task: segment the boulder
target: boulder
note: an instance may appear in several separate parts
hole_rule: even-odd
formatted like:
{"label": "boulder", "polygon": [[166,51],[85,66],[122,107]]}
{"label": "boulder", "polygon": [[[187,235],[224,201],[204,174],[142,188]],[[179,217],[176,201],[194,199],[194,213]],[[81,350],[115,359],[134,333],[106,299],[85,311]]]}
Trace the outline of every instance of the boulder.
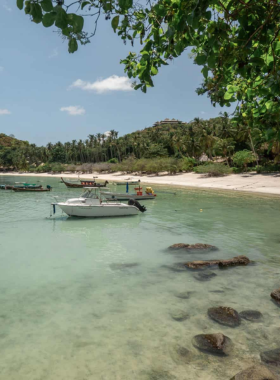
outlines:
{"label": "boulder", "polygon": [[241,318],[251,322],[259,322],[263,319],[263,315],[259,311],[253,310],[245,310],[240,313],[239,314],[239,315]]}
{"label": "boulder", "polygon": [[229,307],[223,307],[219,306],[221,307],[216,307],[208,309],[208,316],[213,320],[223,325],[225,325],[231,327],[235,327],[239,326],[241,322],[240,317],[237,311]]}
{"label": "boulder", "polygon": [[272,300],[273,299],[280,307],[280,288],[275,290],[271,293]]}
{"label": "boulder", "polygon": [[230,379],[233,380],[277,380],[277,377],[267,368],[263,365],[255,365],[245,370],[240,372]]}
{"label": "boulder", "polygon": [[225,260],[219,259],[214,260],[202,261],[203,260],[189,262],[185,263],[185,266],[190,269],[205,269],[206,267],[219,266],[220,268],[224,268],[232,266],[247,265],[251,262],[250,261],[246,256],[239,256],[229,259]]}
{"label": "boulder", "polygon": [[178,298],[185,299],[189,299],[192,292],[188,291],[184,292],[181,292],[175,293],[175,296]]}
{"label": "boulder", "polygon": [[187,268],[184,263],[173,263],[175,264],[167,265],[163,265],[163,267],[168,269],[174,272],[183,272],[187,270]]}
{"label": "boulder", "polygon": [[136,267],[140,265],[139,263],[114,263],[110,265],[110,268],[113,270],[122,270]]}
{"label": "boulder", "polygon": [[267,364],[280,367],[280,348],[276,348],[276,349],[268,351],[262,352],[260,355],[262,361]]}
{"label": "boulder", "polygon": [[197,273],[195,274],[194,277],[196,280],[201,281],[209,281],[213,278],[217,276],[215,273],[206,271],[207,272]]}
{"label": "boulder", "polygon": [[182,310],[175,310],[171,312],[170,315],[175,321],[180,321],[180,322],[185,320],[189,317],[188,313]]}
{"label": "boulder", "polygon": [[230,339],[226,336],[225,336],[221,333],[218,333],[214,334],[203,334],[197,335],[194,337],[192,342],[194,346],[195,347],[200,350],[207,353],[221,355],[228,355],[230,352],[232,347],[232,343]]}
{"label": "boulder", "polygon": [[201,252],[218,250],[218,248],[214,246],[207,244],[200,243],[192,244],[176,243],[178,244],[174,244],[169,247],[170,250],[183,250],[188,252],[193,251]]}
{"label": "boulder", "polygon": [[180,344],[176,344],[169,347],[169,352],[172,359],[178,364],[187,364],[191,361],[193,357],[192,352],[185,347],[178,345]]}

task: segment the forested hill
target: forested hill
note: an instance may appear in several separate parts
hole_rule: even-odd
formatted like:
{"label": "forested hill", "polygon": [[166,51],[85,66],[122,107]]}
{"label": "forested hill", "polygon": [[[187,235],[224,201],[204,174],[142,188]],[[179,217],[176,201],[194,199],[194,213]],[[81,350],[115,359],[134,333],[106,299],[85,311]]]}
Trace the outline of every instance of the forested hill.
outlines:
{"label": "forested hill", "polygon": [[263,130],[251,127],[246,124],[237,124],[232,122],[226,112],[219,117],[206,120],[196,118],[188,123],[170,123],[166,122],[119,137],[118,131],[112,130],[105,134],[91,134],[84,140],[73,140],[69,142],[49,143],[45,146],[40,147],[27,142],[18,140],[13,137],[0,134],[0,167],[14,167],[21,170],[26,170],[31,167],[36,168],[44,163],[77,164],[109,162],[115,163],[121,162],[130,157],[137,159],[171,158],[180,159],[187,157],[197,160],[204,153],[211,159],[221,155],[227,162],[231,162],[231,158],[237,151],[250,150],[255,156],[279,161],[280,155],[280,145],[272,126],[269,134],[267,128]]}

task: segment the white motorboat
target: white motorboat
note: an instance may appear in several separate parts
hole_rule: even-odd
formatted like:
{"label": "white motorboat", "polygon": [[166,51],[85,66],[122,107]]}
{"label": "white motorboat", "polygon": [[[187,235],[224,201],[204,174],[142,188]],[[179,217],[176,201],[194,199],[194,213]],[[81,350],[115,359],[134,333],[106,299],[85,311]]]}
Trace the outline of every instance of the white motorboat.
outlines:
{"label": "white motorboat", "polygon": [[130,201],[126,204],[118,202],[111,202],[103,201],[101,196],[99,187],[91,187],[89,188],[85,188],[85,192],[78,198],[69,199],[65,202],[60,202],[53,204],[55,213],[55,207],[56,205],[61,208],[61,210],[70,216],[83,217],[106,217],[127,216],[136,215],[146,210],[144,206],[142,206],[136,201]]}

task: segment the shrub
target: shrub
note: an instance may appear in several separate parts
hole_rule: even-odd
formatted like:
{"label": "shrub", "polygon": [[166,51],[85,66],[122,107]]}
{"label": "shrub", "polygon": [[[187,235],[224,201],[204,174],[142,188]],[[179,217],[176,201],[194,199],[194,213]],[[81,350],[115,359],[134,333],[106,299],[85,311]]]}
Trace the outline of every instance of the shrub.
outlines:
{"label": "shrub", "polygon": [[205,174],[209,176],[210,177],[215,177],[228,175],[232,173],[232,169],[225,165],[220,163],[211,163],[213,164],[203,165],[198,166],[193,170],[197,173],[201,174]]}
{"label": "shrub", "polygon": [[108,163],[117,164],[118,163],[118,159],[116,158],[111,158],[111,159],[106,162]]}
{"label": "shrub", "polygon": [[235,153],[232,158],[234,165],[235,163],[238,167],[242,167],[246,169],[248,164],[253,162],[256,161],[256,158],[252,151],[247,150],[243,150]]}

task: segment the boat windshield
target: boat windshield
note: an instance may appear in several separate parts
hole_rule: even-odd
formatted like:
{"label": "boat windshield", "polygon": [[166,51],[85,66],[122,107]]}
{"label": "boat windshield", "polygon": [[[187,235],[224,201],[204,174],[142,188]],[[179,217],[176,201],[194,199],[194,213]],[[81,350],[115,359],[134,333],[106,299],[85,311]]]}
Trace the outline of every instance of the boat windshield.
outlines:
{"label": "boat windshield", "polygon": [[95,199],[93,198],[98,198],[97,194],[91,190],[86,190],[81,196],[81,198],[85,198],[86,199],[91,198]]}

